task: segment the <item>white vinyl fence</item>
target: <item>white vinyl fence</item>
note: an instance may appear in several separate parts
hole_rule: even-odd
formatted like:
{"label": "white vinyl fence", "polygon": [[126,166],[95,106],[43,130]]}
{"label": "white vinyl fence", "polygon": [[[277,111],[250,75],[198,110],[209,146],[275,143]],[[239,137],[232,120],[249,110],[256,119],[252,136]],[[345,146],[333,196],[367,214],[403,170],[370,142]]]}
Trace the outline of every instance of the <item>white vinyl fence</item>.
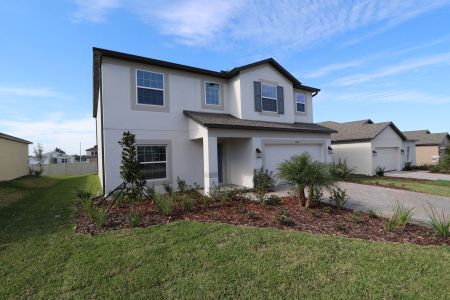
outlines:
{"label": "white vinyl fence", "polygon": [[[96,161],[92,162],[72,163],[48,164],[43,165],[43,175],[66,176],[77,175],[81,175],[94,174],[98,172],[98,167]],[[37,165],[30,165],[30,168],[37,169]]]}

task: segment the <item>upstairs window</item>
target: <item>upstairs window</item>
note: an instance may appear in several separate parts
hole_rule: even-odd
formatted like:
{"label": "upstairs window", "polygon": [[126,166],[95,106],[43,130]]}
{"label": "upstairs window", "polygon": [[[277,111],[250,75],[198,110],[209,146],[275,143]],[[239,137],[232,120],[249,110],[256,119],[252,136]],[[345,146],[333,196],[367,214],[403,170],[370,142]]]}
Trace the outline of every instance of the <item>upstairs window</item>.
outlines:
{"label": "upstairs window", "polygon": [[299,112],[305,112],[305,94],[300,93],[296,93],[295,95],[296,107],[296,111]]}
{"label": "upstairs window", "polygon": [[277,86],[268,84],[261,83],[261,91],[262,111],[278,112],[277,111]]}
{"label": "upstairs window", "polygon": [[167,146],[165,145],[138,145],[137,147],[138,161],[140,165],[140,172],[144,179],[148,180],[157,179],[163,179],[167,178],[167,154],[166,156]]}
{"label": "upstairs window", "polygon": [[140,70],[136,70],[137,99],[137,104],[144,104],[151,105],[164,106],[164,75],[160,73],[146,71]]}
{"label": "upstairs window", "polygon": [[220,87],[219,83],[210,82],[206,81],[205,84],[205,103],[208,105],[220,105]]}

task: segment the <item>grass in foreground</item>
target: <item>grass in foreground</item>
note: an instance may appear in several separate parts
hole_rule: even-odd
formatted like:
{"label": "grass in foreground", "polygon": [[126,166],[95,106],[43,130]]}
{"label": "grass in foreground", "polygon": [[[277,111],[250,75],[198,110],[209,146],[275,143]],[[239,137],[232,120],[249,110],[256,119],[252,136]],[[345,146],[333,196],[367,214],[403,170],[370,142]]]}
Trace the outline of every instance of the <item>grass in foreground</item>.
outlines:
{"label": "grass in foreground", "polygon": [[446,180],[439,180],[433,181],[429,180],[407,179],[403,178],[383,177],[372,177],[359,175],[354,178],[355,182],[381,185],[387,187],[396,187],[406,189],[411,191],[430,194],[450,197],[450,181]]}
{"label": "grass in foreground", "polygon": [[98,183],[95,176],[55,179],[54,184],[44,188],[33,184],[24,186],[20,180],[6,184],[0,184],[0,194],[4,188],[20,189],[24,196],[0,209],[0,298],[30,297],[43,298],[237,298],[362,298],[445,298],[450,292],[450,247],[427,247],[390,243],[380,243],[272,229],[240,227],[220,224],[207,224],[183,221],[166,225],[112,232],[91,236],[74,233],[73,223],[75,197],[73,191],[74,186],[96,191]]}

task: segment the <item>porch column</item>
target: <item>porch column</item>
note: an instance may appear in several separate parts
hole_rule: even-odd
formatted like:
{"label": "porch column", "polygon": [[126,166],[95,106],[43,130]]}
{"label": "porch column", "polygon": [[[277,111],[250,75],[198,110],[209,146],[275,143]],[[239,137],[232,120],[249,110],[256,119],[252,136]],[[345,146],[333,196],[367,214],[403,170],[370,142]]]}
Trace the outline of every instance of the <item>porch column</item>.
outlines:
{"label": "porch column", "polygon": [[204,176],[204,190],[205,194],[209,194],[210,190],[214,185],[218,186],[218,167],[217,144],[217,137],[213,137],[206,135],[203,138],[203,154]]}

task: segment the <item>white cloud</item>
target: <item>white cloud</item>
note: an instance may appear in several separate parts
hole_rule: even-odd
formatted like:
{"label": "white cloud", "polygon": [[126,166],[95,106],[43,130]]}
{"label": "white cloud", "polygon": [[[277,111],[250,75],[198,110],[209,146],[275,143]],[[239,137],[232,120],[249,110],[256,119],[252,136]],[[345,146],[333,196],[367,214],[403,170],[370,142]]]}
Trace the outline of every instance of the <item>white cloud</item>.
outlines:
{"label": "white cloud", "polygon": [[348,91],[332,92],[328,92],[317,95],[318,101],[349,102],[378,103],[389,103],[428,104],[433,105],[446,104],[450,103],[450,96],[446,95],[439,95],[417,91],[407,90],[386,90],[380,91],[374,91],[354,92]]}
{"label": "white cloud", "polygon": [[96,23],[105,21],[108,13],[112,10],[120,7],[122,0],[95,0],[91,1],[87,0],[74,0],[77,6],[77,10],[73,15],[73,21],[79,22],[84,20],[92,22],[96,22]]}
{"label": "white cloud", "polygon": [[168,1],[150,1],[136,0],[125,3],[118,0],[95,0],[93,1],[76,1],[78,9],[75,15],[77,20],[87,20],[95,22],[102,22],[111,10],[120,7],[140,17],[142,21],[156,27],[165,35],[172,36],[177,42],[189,45],[198,45],[237,44],[243,41],[247,41],[281,50],[300,50],[334,37],[365,27],[372,26],[372,32],[383,31],[398,25],[444,5],[449,4],[450,0],[437,0],[430,2],[425,2],[418,0],[405,1],[401,0],[391,1],[376,0],[370,1],[365,0],[347,1],[311,0],[302,1],[290,0],[262,1],[252,0],[248,1],[226,0],[210,1],[206,0]]}
{"label": "white cloud", "polygon": [[429,66],[445,63],[450,63],[450,52],[441,54],[410,60],[397,64],[382,68],[373,72],[367,73],[361,73],[340,78],[334,81],[333,83],[338,85],[347,86],[369,81],[394,75],[400,73]]}
{"label": "white cloud", "polygon": [[53,89],[44,87],[14,87],[0,86],[0,98],[7,97],[53,97],[60,97],[65,95]]}
{"label": "white cloud", "polygon": [[338,71],[355,67],[359,66],[366,62],[369,59],[360,59],[344,62],[338,63],[334,63],[317,69],[311,72],[307,73],[304,74],[304,77],[309,78],[315,78],[324,76],[336,71]]}
{"label": "white cloud", "polygon": [[29,147],[30,153],[36,144],[41,142],[45,151],[49,151],[57,147],[61,148],[69,154],[79,153],[80,141],[82,144],[82,152],[85,149],[95,145],[95,120],[88,116],[77,119],[69,118],[61,112],[51,114],[40,120],[0,120],[0,128],[2,128],[2,132],[28,140],[35,144]]}

